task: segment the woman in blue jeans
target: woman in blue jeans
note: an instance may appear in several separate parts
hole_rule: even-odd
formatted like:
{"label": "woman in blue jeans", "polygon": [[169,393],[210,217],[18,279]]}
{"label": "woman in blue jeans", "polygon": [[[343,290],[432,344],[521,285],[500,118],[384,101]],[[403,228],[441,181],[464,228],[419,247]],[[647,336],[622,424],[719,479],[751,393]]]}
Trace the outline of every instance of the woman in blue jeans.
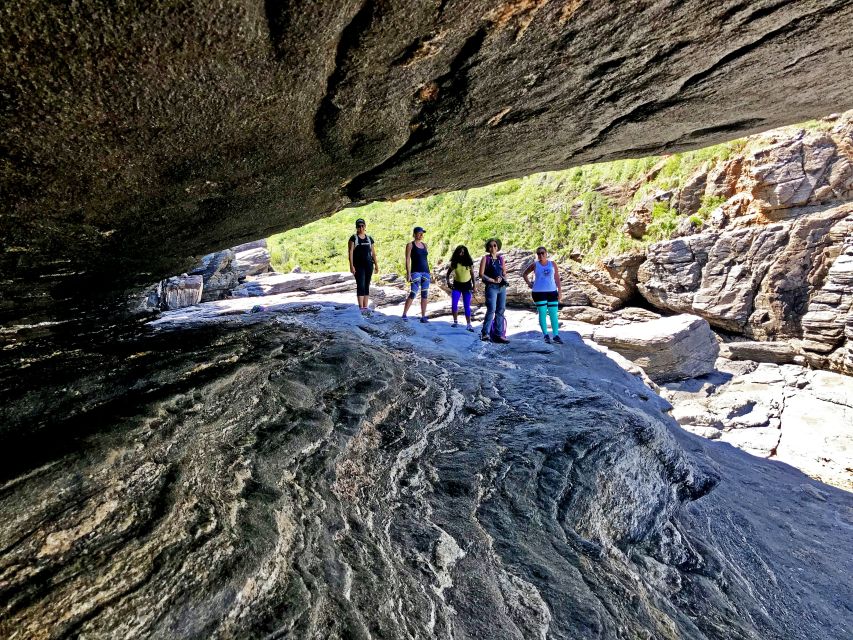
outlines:
{"label": "woman in blue jeans", "polygon": [[[498,238],[491,238],[484,243],[487,254],[481,259],[479,271],[479,275],[485,287],[486,313],[480,339],[487,342],[491,333],[495,334],[491,341],[498,343],[506,343],[510,342],[503,335],[503,329],[505,325],[506,288],[508,284],[506,280],[506,267],[504,257],[498,253],[502,245]],[[496,324],[498,330],[493,332],[491,330],[492,321]]]}

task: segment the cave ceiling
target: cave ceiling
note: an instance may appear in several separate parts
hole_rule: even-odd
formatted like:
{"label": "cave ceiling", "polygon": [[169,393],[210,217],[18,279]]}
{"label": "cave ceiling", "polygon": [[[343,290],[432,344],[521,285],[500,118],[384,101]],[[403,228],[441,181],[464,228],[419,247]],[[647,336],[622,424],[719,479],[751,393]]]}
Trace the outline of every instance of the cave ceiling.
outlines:
{"label": "cave ceiling", "polygon": [[471,187],[521,175],[599,161],[694,148],[853,107],[852,1],[824,0],[586,2],[582,0],[448,1],[376,0],[216,2],[156,0],[144,3],[24,1],[2,8],[2,165],[0,317],[8,320],[55,309],[68,297],[126,290],[185,269],[194,256],[300,225],[351,205]]}

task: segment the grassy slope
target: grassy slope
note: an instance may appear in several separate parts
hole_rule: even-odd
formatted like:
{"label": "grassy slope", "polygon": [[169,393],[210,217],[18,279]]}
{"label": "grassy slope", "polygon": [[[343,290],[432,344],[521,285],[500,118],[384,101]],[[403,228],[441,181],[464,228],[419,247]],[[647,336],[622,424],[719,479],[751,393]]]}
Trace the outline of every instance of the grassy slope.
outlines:
{"label": "grassy slope", "polygon": [[[663,204],[656,206],[648,232],[642,241],[633,240],[620,231],[625,219],[635,203],[650,191],[679,188],[703,164],[720,162],[745,148],[747,140],[743,139],[691,152],[583,166],[563,171],[539,174],[479,188],[442,194],[418,200],[378,203],[347,210],[268,239],[274,266],[278,271],[289,271],[297,265],[308,271],[347,271],[346,242],[353,232],[355,218],[364,217],[376,242],[379,265],[383,272],[402,272],[404,247],[415,225],[424,226],[432,264],[447,258],[457,244],[466,244],[474,257],[481,254],[484,241],[493,235],[501,238],[505,248],[519,247],[532,249],[543,244],[559,257],[578,251],[587,263],[605,256],[621,253],[669,237],[678,222],[676,212]],[[659,162],[664,164],[655,178],[642,186],[625,206],[619,206],[596,190],[598,186],[623,187],[634,184]],[[703,219],[719,202],[707,199],[695,217]],[[806,123],[805,127],[813,128],[818,125]]]}

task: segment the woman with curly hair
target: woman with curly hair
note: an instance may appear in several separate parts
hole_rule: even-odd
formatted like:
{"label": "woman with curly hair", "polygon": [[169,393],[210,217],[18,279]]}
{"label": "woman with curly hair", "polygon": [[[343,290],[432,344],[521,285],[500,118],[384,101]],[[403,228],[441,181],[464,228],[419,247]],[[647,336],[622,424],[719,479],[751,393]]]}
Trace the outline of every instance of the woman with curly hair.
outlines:
{"label": "woman with curly hair", "polygon": [[462,298],[467,324],[466,330],[474,332],[471,322],[471,297],[476,288],[474,281],[473,261],[466,246],[460,244],[453,252],[447,274],[447,286],[451,289],[453,322],[452,327],[458,327],[458,306]]}

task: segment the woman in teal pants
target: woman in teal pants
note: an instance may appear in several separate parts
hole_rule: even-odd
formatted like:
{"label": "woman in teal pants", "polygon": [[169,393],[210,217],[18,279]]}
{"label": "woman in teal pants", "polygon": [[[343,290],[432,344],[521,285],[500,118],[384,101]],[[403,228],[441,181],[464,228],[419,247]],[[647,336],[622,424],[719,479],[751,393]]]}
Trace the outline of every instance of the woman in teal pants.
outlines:
{"label": "woman in teal pants", "polygon": [[[545,247],[538,247],[536,251],[536,260],[522,273],[525,281],[532,291],[532,296],[537,308],[540,326],[546,343],[553,343],[563,344],[559,334],[558,307],[561,296],[561,284],[559,270],[554,262],[548,259],[548,253]],[[547,320],[550,320],[552,336],[547,333]],[[531,283],[528,276],[533,272],[535,280]]]}

